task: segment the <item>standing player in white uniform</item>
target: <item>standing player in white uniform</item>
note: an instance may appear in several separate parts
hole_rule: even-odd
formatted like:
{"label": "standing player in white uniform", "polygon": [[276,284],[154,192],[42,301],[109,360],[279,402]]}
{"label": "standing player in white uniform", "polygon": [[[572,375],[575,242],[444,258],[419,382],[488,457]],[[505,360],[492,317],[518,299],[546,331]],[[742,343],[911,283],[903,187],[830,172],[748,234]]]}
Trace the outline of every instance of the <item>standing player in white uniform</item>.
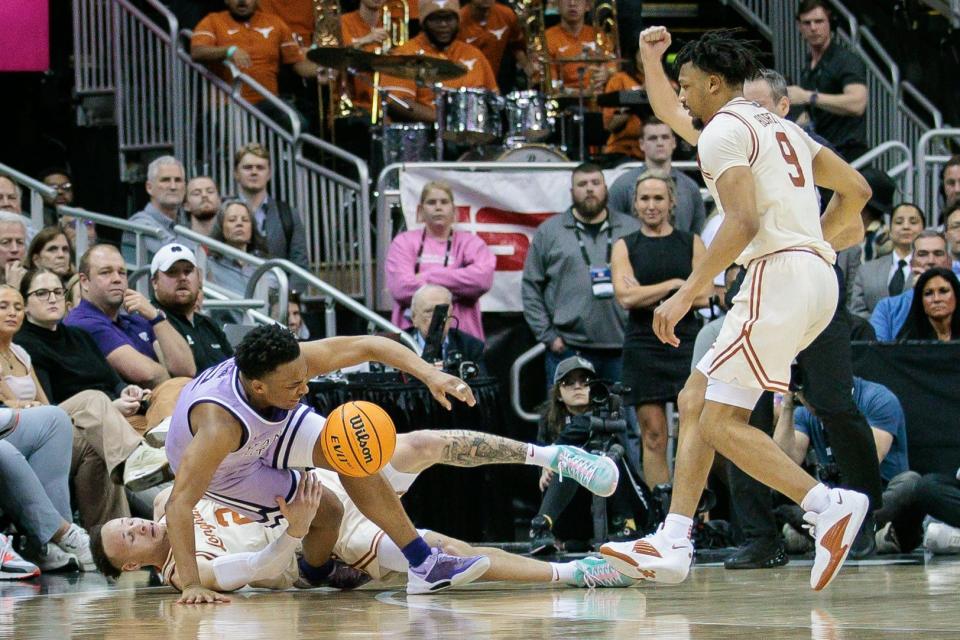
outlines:
{"label": "standing player in white uniform", "polygon": [[[672,328],[687,313],[696,294],[733,261],[748,267],[745,280],[715,344],[699,363],[679,396],[681,427],[670,512],[659,531],[638,541],[604,544],[601,554],[627,575],[671,584],[685,580],[694,552],[689,538],[693,517],[716,451],[755,478],[801,504],[815,530],[816,554],[810,582],[815,591],[827,586],[843,562],[868,508],[868,497],[854,491],[826,488],[789,459],[766,434],[748,425],[749,416],[763,390],[788,391],[791,361],[828,325],[838,302],[838,283],[833,270],[835,252],[859,242],[863,234],[860,211],[871,195],[867,181],[834,153],[813,141],[797,126],[742,98],[742,83],[760,72],[753,47],[724,33],[711,32],[686,45],[678,55],[680,95],[673,93],[660,60],[672,42],[664,27],[650,27],[641,34],[640,45],[649,98],[657,116],[698,149],[698,160],[704,180],[725,218],[704,257],[683,286],[655,311],[654,331],[665,344],[679,344]],[[821,219],[816,184],[835,191]]]}
{"label": "standing player in white uniform", "polygon": [[[333,552],[341,562],[378,581],[406,575],[409,563],[395,543],[357,508],[334,472],[316,468],[301,479],[295,499],[279,505],[288,525],[271,528],[204,497],[193,509],[195,553],[203,587],[225,592],[245,586],[282,590],[293,587],[300,576],[295,552],[300,538],[307,534],[320,502],[320,482],[343,503],[344,511]],[[406,492],[421,473],[435,464],[470,467],[492,464],[530,464],[549,469],[601,496],[614,493],[619,475],[613,461],[570,446],[538,447],[487,433],[455,430],[426,431],[399,434],[395,454],[382,473],[398,495]],[[116,578],[122,570],[137,570],[146,565],[159,567],[164,582],[179,589],[180,585],[162,511],[168,495],[162,492],[155,500],[155,521],[132,518],[114,519],[92,532],[95,561],[103,573]],[[614,570],[605,560],[593,557],[565,563],[542,562],[491,548],[481,550],[437,532],[420,530],[427,542],[460,557],[483,553],[492,560],[484,579],[547,583],[556,582],[579,587],[629,587],[636,582]],[[327,584],[338,586],[333,575]]]}

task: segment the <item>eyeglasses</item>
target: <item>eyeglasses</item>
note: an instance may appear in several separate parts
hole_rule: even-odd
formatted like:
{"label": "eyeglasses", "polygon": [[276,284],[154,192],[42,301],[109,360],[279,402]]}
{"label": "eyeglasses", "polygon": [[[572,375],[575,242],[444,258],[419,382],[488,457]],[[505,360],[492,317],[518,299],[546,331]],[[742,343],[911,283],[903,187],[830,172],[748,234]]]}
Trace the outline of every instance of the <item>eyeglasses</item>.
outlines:
{"label": "eyeglasses", "polygon": [[63,298],[66,292],[65,288],[57,288],[51,289],[42,288],[27,293],[28,296],[35,296],[41,299],[49,300],[52,298],[56,299]]}
{"label": "eyeglasses", "polygon": [[589,387],[593,380],[592,378],[588,377],[582,378],[579,377],[571,379],[565,379],[561,380],[560,385],[566,388],[578,386],[585,387]]}

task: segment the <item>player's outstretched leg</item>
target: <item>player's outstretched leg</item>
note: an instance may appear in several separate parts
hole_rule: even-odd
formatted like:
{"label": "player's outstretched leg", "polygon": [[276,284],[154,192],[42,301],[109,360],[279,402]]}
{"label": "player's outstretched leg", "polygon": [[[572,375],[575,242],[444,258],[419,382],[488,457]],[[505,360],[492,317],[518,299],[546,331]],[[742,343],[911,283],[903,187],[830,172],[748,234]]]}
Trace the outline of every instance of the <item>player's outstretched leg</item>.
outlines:
{"label": "player's outstretched leg", "polygon": [[528,464],[549,469],[563,478],[570,478],[595,494],[604,497],[612,495],[616,489],[619,478],[619,471],[616,464],[608,457],[595,455],[576,447],[566,445],[542,446],[525,443],[488,433],[462,430],[423,430],[398,435],[397,444],[391,463],[399,472],[417,473],[435,464],[470,467],[492,464]]}

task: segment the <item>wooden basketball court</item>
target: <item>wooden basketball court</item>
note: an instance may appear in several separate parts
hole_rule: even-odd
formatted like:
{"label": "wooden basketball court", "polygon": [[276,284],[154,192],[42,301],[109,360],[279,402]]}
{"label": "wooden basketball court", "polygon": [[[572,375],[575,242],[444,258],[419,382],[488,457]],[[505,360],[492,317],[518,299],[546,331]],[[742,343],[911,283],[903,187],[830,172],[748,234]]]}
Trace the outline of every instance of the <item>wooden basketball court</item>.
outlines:
{"label": "wooden basketball court", "polygon": [[686,584],[676,587],[640,586],[629,589],[579,589],[547,586],[486,583],[436,595],[407,597],[401,586],[345,592],[329,590],[237,593],[229,605],[175,606],[175,594],[169,588],[148,586],[146,572],[125,575],[119,583],[110,586],[101,575],[45,576],[37,583],[0,582],[0,638],[99,638],[124,640],[174,638],[277,638],[339,638],[525,638],[627,638],[702,639],[715,638],[906,639],[960,638],[960,563],[947,559],[924,560],[917,555],[904,560],[851,562],[827,591],[817,594],[809,590],[809,561],[795,560],[779,570],[727,571],[716,565],[696,566]]}

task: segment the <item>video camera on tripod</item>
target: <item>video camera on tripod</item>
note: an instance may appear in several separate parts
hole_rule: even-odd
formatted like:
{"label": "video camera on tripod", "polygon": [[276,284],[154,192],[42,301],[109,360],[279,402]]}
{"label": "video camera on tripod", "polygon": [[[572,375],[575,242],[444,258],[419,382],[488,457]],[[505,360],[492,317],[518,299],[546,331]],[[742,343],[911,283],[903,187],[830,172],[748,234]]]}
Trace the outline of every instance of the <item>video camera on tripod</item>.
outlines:
{"label": "video camera on tripod", "polygon": [[443,370],[464,380],[468,380],[479,375],[479,366],[474,362],[464,360],[461,352],[450,348],[444,353],[445,328],[449,317],[449,304],[439,304],[434,307],[429,328],[425,338],[425,345],[421,357],[428,362],[432,363],[441,362]]}

